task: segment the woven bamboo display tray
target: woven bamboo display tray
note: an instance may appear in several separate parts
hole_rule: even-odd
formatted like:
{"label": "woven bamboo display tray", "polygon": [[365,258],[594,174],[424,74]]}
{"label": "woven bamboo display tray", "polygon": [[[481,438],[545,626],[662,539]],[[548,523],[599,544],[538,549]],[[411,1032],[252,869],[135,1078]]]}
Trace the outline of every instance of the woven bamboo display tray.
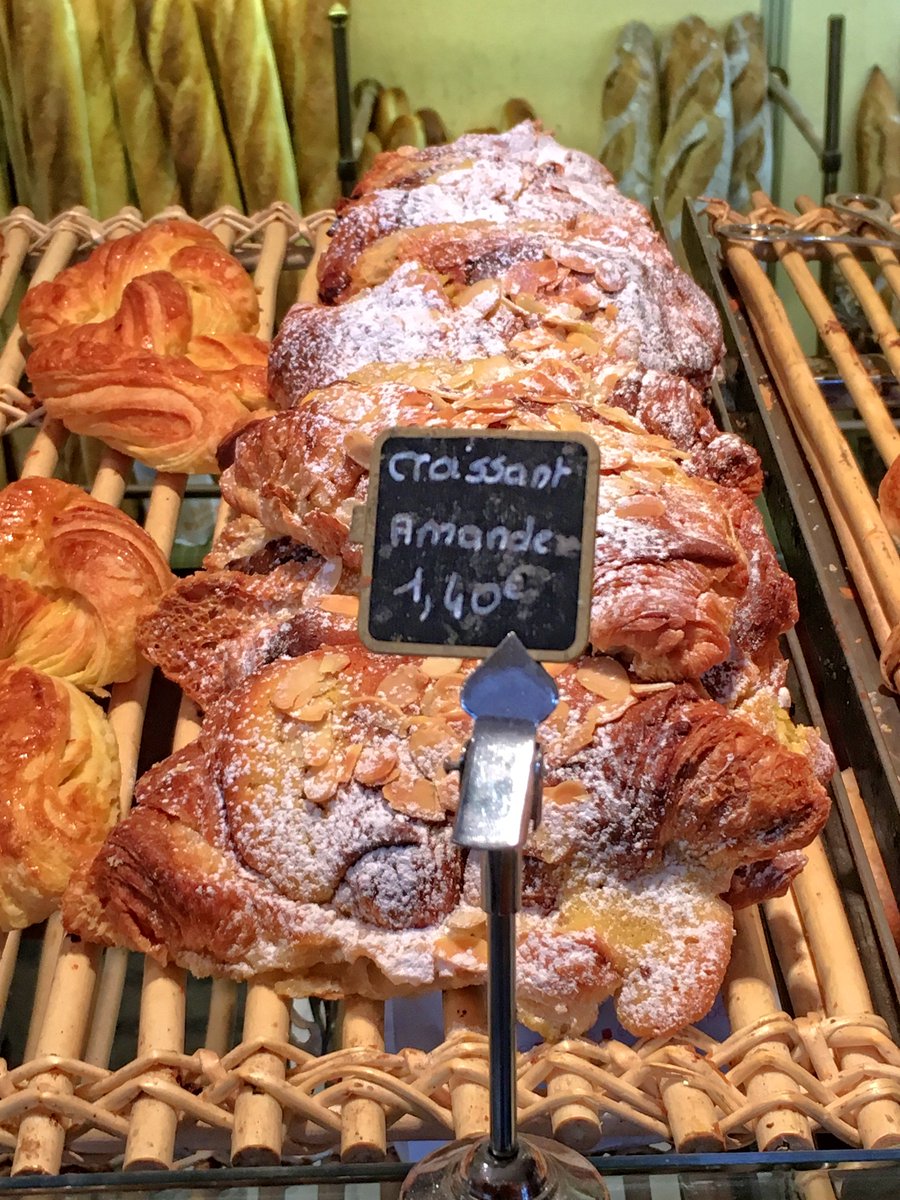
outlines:
{"label": "woven bamboo display tray", "polygon": [[[54,917],[45,926],[34,992],[23,996],[17,970],[23,935],[6,934],[0,958],[0,1020],[8,1005],[29,1005],[32,1014],[22,1063],[0,1063],[0,1161],[11,1174],[58,1174],[62,1169],[168,1169],[204,1159],[237,1165],[274,1165],[310,1153],[335,1152],[346,1162],[379,1160],[397,1142],[478,1134],[487,1128],[487,1050],[482,993],[476,988],[444,994],[444,1042],[430,1051],[384,1048],[384,1005],[353,997],[342,1003],[338,1046],[317,1057],[291,1038],[291,1003],[266,987],[216,980],[204,992],[203,1047],[186,1052],[186,972],[144,961],[136,1053],[124,1066],[110,1067],[130,955],[74,943]],[[809,865],[784,897],[736,914],[736,940],[722,998],[733,1033],[720,1043],[696,1029],[634,1044],[578,1039],[542,1044],[518,1057],[519,1126],[588,1149],[596,1145],[608,1120],[649,1147],[667,1143],[679,1151],[811,1149],[822,1133],[853,1147],[884,1150],[900,1146],[900,1055],[884,1015],[876,1011],[847,915],[822,842],[809,848]],[[261,336],[270,336],[276,322],[281,276],[322,244],[330,213],[302,219],[283,205],[251,218],[220,212],[203,221],[253,270],[262,306]],[[34,281],[50,278],[87,247],[140,226],[140,217],[129,210],[101,226],[75,211],[44,227],[19,210],[0,225],[5,240],[0,272],[0,306],[9,306],[24,266]],[[129,807],[147,713],[152,670],[145,666],[132,681],[113,687],[108,709],[122,761],[122,811]],[[157,473],[146,509],[145,528],[165,553],[171,551],[186,479]],[[12,423],[35,419],[20,383],[24,363],[15,326],[0,356],[0,383]],[[44,420],[21,466],[22,476],[54,475],[68,435],[58,423]],[[121,504],[132,467],[130,460],[104,447],[90,490],[97,499]],[[175,748],[197,735],[195,708],[183,699],[174,728]],[[304,299],[316,295],[311,274],[298,286]],[[243,1011],[242,1027],[234,1034],[235,1013]],[[221,505],[217,527],[229,517]]]}

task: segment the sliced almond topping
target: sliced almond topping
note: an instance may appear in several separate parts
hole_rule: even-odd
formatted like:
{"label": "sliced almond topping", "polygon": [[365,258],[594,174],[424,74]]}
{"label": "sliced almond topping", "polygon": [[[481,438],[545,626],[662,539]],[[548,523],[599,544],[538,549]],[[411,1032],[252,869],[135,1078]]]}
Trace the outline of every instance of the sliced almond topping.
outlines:
{"label": "sliced almond topping", "polygon": [[562,783],[553,787],[543,788],[543,799],[556,804],[566,804],[586,799],[588,794],[585,788],[580,782],[573,780],[567,780]]}
{"label": "sliced almond topping", "polygon": [[411,780],[408,776],[402,776],[384,786],[383,791],[384,797],[395,810],[409,816],[427,820],[438,820],[443,818],[443,809],[440,804],[434,784],[430,781],[420,777]]}
{"label": "sliced almond topping", "polygon": [[672,689],[676,686],[674,682],[668,681],[667,682],[649,683],[631,683],[631,691],[637,696],[650,694]]}
{"label": "sliced almond topping", "polygon": [[586,720],[593,728],[610,723],[620,718],[636,701],[636,697],[629,691],[629,695],[621,700],[609,700],[591,707],[586,714]]}
{"label": "sliced almond topping", "polygon": [[603,656],[592,661],[590,665],[576,670],[575,677],[578,683],[588,691],[607,700],[619,701],[628,696],[631,689],[628,674],[624,667],[615,660],[607,656]]}
{"label": "sliced almond topping", "polygon": [[331,711],[334,704],[325,697],[321,697],[313,700],[299,709],[293,710],[292,714],[301,720],[311,722],[317,722],[323,720]]}
{"label": "sliced almond topping", "polygon": [[420,669],[430,679],[439,679],[445,676],[458,672],[460,664],[458,659],[439,657],[428,657],[421,660]]}
{"label": "sliced almond topping", "polygon": [[480,963],[487,963],[487,947],[484,939],[460,932],[437,939],[434,946],[435,957],[451,960],[463,957],[472,956]]}
{"label": "sliced almond topping", "polygon": [[340,782],[341,768],[341,763],[333,759],[317,771],[308,771],[303,782],[303,790],[305,798],[316,804],[324,804],[334,796]]}
{"label": "sliced almond topping", "polygon": [[429,687],[424,697],[422,706],[425,713],[432,716],[454,714],[458,712],[460,707],[459,695],[463,680],[462,674],[455,673],[438,680]]}
{"label": "sliced almond topping", "polygon": [[326,653],[321,657],[322,672],[329,674],[339,674],[350,662],[350,657],[343,653]]}
{"label": "sliced almond topping", "polygon": [[309,768],[318,768],[324,766],[329,760],[334,751],[334,744],[329,727],[305,738],[302,744],[304,758]]}
{"label": "sliced almond topping", "polygon": [[616,506],[616,516],[640,519],[653,519],[663,515],[666,509],[663,500],[656,496],[636,495],[619,501]]}
{"label": "sliced almond topping", "polygon": [[367,746],[362,749],[355,766],[354,775],[359,782],[367,786],[374,786],[384,783],[395,769],[398,758],[396,747],[386,746]]}
{"label": "sliced almond topping", "polygon": [[384,677],[377,689],[379,696],[389,703],[402,708],[417,702],[425,689],[428,681],[423,672],[415,665],[405,664]]}
{"label": "sliced almond topping", "polygon": [[457,755],[461,747],[461,740],[458,734],[443,721],[429,720],[415,729],[411,734],[408,743],[410,751],[419,770],[426,776],[433,779],[444,776],[444,761]]}
{"label": "sliced almond topping", "polygon": [[325,611],[338,615],[356,618],[358,614],[359,600],[356,596],[333,594],[320,597],[318,601],[318,606]]}
{"label": "sliced almond topping", "polygon": [[481,315],[488,316],[501,300],[501,292],[499,282],[495,279],[485,279],[463,289],[453,297],[453,304],[459,308],[472,304]]}
{"label": "sliced almond topping", "polygon": [[542,665],[549,675],[555,678],[559,676],[565,670],[567,665],[566,663],[544,662]]}
{"label": "sliced almond topping", "polygon": [[345,436],[343,444],[345,455],[366,469],[370,469],[373,443],[372,439],[355,429]]}
{"label": "sliced almond topping", "polygon": [[402,710],[397,706],[377,696],[364,696],[357,699],[347,701],[336,707],[336,713],[341,721],[349,723],[354,729],[371,730],[384,730],[399,734],[407,729],[407,720]]}
{"label": "sliced almond topping", "polygon": [[579,330],[568,332],[566,339],[566,343],[573,348],[578,349],[589,355],[597,355],[600,351],[601,347],[599,342],[594,338]]}
{"label": "sliced almond topping", "polygon": [[274,707],[282,711],[291,713],[305,705],[313,696],[321,680],[322,670],[320,659],[314,658],[305,658],[290,666],[281,677],[271,694],[271,702]]}
{"label": "sliced almond topping", "polygon": [[353,744],[348,747],[343,756],[340,773],[340,779],[341,783],[348,783],[353,776],[357,762],[364,748],[361,744]]}

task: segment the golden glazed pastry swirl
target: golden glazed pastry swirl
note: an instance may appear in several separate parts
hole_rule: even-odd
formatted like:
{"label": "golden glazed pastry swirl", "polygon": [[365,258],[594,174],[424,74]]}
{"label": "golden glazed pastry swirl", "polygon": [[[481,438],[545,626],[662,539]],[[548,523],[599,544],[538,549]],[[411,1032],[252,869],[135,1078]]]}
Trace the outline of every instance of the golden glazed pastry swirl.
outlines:
{"label": "golden glazed pastry swirl", "polygon": [[119,769],[116,742],[102,709],[68,682],[7,660],[0,663],[0,852],[0,930],[19,929],[47,917],[56,908],[73,868],[91,859],[118,813]]}
{"label": "golden glazed pastry swirl", "polygon": [[53,479],[26,479],[10,484],[0,492],[0,658],[11,658],[90,690],[133,677],[138,663],[135,635],[137,620],[151,609],[173,580],[165,559],[150,537],[126,514],[85,494],[81,488]]}
{"label": "golden glazed pastry swirl", "polygon": [[251,279],[210,233],[193,223],[173,221],[150,226],[140,233],[107,244],[56,279],[29,290],[19,320],[33,350],[26,365],[35,393],[50,413],[74,432],[97,436],[115,448],[161,470],[190,473],[214,470],[217,444],[266,402],[266,344],[256,337],[260,308]]}

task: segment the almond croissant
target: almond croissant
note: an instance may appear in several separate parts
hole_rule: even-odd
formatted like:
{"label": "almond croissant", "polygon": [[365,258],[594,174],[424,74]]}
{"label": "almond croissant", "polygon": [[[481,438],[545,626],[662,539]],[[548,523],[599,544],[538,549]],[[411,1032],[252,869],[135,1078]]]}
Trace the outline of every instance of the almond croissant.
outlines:
{"label": "almond croissant", "polygon": [[[199,740],[154,768],[138,785],[139,807],[109,835],[93,864],[81,871],[65,895],[64,922],[71,932],[110,944],[125,944],[196,972],[265,980],[292,994],[387,996],[436,986],[453,988],[484,979],[486,946],[475,867],[448,838],[459,785],[443,764],[458,753],[471,728],[458,694],[471,663],[372,656],[356,643],[319,650],[267,666],[209,710]],[[610,658],[570,663],[557,672],[561,703],[540,731],[547,765],[543,823],[527,844],[523,911],[519,925],[519,1009],[525,1021],[548,1034],[585,1029],[605,996],[617,992],[619,1019],[637,1035],[664,1034],[702,1016],[712,1003],[727,964],[733,924],[725,895],[733,885],[735,900],[783,887],[800,863],[796,852],[822,828],[829,802],[808,761],[684,685],[638,683]]]}

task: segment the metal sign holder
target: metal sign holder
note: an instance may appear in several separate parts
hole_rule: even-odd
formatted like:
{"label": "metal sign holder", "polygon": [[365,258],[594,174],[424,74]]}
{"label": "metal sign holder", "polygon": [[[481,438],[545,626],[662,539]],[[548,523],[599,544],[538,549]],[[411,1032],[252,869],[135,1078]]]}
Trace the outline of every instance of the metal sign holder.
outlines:
{"label": "metal sign holder", "polygon": [[482,901],[487,916],[490,1091],[490,1136],[453,1142],[422,1160],[410,1173],[400,1194],[407,1200],[473,1196],[484,1200],[525,1198],[586,1197],[608,1200],[608,1193],[598,1173],[583,1156],[549,1139],[518,1136],[516,1125],[516,1088],[515,919],[521,904],[521,852],[531,828],[540,824],[543,763],[536,729],[555,709],[559,697],[553,678],[529,653],[512,632],[469,677],[462,691],[462,706],[475,720],[474,731],[456,768],[461,772],[459,805],[453,839],[458,845],[482,854]]}

